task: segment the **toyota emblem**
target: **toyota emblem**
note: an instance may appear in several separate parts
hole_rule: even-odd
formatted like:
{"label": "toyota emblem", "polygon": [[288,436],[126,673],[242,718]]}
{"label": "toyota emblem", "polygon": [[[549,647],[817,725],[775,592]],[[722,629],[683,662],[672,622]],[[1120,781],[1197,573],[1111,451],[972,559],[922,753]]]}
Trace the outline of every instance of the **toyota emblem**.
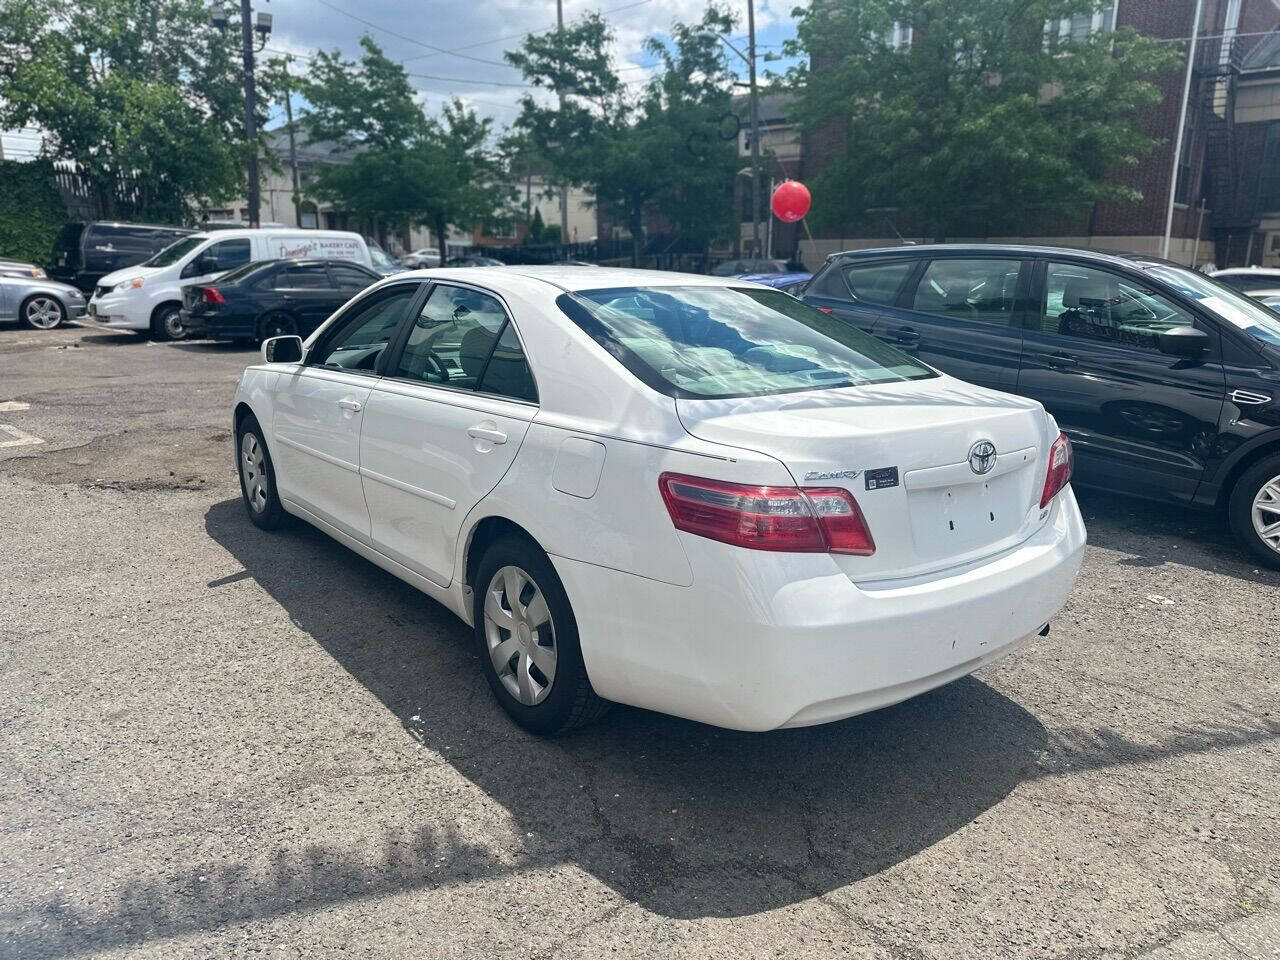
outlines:
{"label": "toyota emblem", "polygon": [[983,475],[989,473],[995,466],[997,458],[997,451],[993,441],[983,439],[973,444],[969,451],[968,462],[974,474]]}

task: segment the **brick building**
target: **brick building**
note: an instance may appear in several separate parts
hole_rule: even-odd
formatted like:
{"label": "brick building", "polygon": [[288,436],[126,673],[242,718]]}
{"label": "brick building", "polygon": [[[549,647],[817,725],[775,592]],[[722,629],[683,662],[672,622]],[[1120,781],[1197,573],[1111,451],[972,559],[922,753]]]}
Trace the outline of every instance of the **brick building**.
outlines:
{"label": "brick building", "polygon": [[[1098,204],[1075,220],[1046,224],[1033,217],[1016,236],[949,238],[955,240],[1049,243],[1160,254],[1162,247],[1170,190],[1176,190],[1169,257],[1182,263],[1280,265],[1280,31],[1280,0],[1204,0],[1199,42],[1195,45],[1192,88],[1184,131],[1184,144],[1175,185],[1172,168],[1185,71],[1177,70],[1159,79],[1163,101],[1142,115],[1141,126],[1161,144],[1137,167],[1116,172],[1115,179],[1138,190],[1143,198],[1135,205]],[[1075,17],[1046,27],[1077,34],[1128,26],[1150,36],[1169,39],[1188,49],[1196,0],[1117,0],[1108,9],[1092,16]],[[833,250],[898,243],[883,221],[869,217],[799,243],[804,260],[814,266]],[[812,177],[844,142],[836,136],[807,136],[802,161],[805,176]],[[824,69],[821,62],[812,63],[814,71]]]}

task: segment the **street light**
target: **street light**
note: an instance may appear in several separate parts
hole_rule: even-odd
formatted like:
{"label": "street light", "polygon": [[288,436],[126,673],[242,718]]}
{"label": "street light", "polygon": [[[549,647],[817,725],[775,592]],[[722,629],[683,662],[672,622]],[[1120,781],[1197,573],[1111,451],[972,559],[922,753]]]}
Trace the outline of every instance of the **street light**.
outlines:
{"label": "street light", "polygon": [[710,31],[700,31],[702,35],[715,37],[748,64],[749,86],[752,174],[752,253],[757,257],[761,255],[760,238],[760,222],[761,218],[760,195],[759,114],[756,62],[756,45],[754,11],[754,0],[747,0],[748,20],[748,48],[745,54],[724,36]]}

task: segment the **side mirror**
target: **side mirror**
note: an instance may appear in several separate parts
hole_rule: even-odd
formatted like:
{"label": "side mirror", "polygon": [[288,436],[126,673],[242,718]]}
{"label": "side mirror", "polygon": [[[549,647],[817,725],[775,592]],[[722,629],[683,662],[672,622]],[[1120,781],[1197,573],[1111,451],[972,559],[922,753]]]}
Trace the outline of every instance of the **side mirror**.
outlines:
{"label": "side mirror", "polygon": [[269,338],[263,342],[261,350],[264,361],[268,363],[296,363],[302,361],[303,351],[303,340],[297,336],[289,335]]}
{"label": "side mirror", "polygon": [[1210,345],[1210,338],[1208,334],[1191,326],[1180,326],[1163,332],[1158,335],[1158,347],[1161,352],[1169,355],[1186,358],[1195,358],[1206,352]]}

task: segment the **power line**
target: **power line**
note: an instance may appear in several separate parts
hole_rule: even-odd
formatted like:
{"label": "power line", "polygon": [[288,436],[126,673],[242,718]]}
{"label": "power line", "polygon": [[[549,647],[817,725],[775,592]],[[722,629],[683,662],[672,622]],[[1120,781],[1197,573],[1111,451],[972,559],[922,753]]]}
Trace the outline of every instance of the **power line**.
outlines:
{"label": "power line", "polygon": [[483,64],[511,68],[508,63],[475,57],[455,51],[448,50],[406,35],[353,14],[326,0],[316,0],[322,5],[369,27],[397,38],[426,48],[440,54],[446,54]]}

